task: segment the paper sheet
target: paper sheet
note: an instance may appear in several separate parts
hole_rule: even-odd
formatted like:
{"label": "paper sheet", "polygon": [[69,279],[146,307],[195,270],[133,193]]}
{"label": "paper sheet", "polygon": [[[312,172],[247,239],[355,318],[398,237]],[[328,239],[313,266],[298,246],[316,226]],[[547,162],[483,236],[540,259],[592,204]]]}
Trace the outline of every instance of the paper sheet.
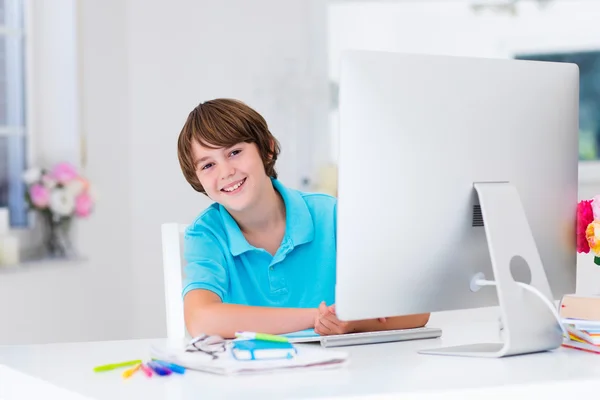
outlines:
{"label": "paper sheet", "polygon": [[348,353],[341,351],[324,349],[319,346],[296,344],[298,352],[295,358],[291,359],[248,361],[238,361],[232,356],[229,344],[225,352],[219,354],[216,360],[210,355],[200,352],[187,352],[183,349],[151,347],[150,352],[152,357],[165,361],[180,365],[186,368],[218,374],[227,375],[283,371],[292,369],[321,368],[336,368],[345,365],[348,360]]}

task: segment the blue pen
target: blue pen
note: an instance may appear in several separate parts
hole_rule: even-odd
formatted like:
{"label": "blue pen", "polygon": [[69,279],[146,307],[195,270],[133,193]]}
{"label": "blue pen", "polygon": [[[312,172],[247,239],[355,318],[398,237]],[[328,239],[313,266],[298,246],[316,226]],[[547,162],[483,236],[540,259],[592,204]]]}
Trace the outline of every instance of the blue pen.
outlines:
{"label": "blue pen", "polygon": [[170,369],[162,365],[161,365],[154,361],[147,362],[147,366],[151,368],[155,373],[161,376],[171,375],[172,371]]}
{"label": "blue pen", "polygon": [[169,369],[174,372],[179,374],[183,374],[185,372],[185,368],[179,365],[174,364],[170,363],[160,360],[155,360],[155,362]]}

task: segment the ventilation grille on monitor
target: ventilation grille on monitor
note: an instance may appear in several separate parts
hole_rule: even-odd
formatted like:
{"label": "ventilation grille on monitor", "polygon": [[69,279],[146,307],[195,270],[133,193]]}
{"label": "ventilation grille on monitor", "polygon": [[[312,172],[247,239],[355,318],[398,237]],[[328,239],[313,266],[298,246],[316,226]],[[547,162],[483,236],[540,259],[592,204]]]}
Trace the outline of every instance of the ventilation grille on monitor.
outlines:
{"label": "ventilation grille on monitor", "polygon": [[473,208],[472,226],[475,227],[483,227],[484,223],[480,205],[474,205]]}

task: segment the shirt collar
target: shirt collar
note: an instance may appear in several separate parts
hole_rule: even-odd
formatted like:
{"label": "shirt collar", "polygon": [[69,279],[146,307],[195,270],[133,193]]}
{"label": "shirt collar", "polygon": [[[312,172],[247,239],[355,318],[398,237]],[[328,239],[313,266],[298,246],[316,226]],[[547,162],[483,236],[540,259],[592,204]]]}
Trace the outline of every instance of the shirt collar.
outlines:
{"label": "shirt collar", "polygon": [[[282,242],[282,246],[290,246],[290,248],[312,241],[314,237],[314,227],[312,216],[304,199],[300,192],[286,188],[278,179],[272,179],[273,186],[279,192],[283,199],[286,210],[286,228],[284,237]],[[255,249],[248,243],[237,223],[230,214],[223,206],[219,204],[219,209],[229,240],[229,245],[230,251],[233,256],[237,256],[247,251]]]}
{"label": "shirt collar", "polygon": [[272,179],[275,188],[281,195],[284,201],[286,209],[286,229],[284,239],[290,239],[292,247],[294,247],[312,241],[314,237],[314,226],[312,216],[306,203],[301,193],[295,190],[289,189],[276,179]]}

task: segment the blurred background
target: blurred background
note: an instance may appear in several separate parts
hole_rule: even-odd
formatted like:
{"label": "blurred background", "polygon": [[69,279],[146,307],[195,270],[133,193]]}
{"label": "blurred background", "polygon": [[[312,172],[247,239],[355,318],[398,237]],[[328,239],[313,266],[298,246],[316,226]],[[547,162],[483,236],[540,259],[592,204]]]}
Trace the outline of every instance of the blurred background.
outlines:
{"label": "blurred background", "polygon": [[[341,52],[346,49],[367,49],[419,53],[576,62],[581,70],[580,148],[580,198],[588,198],[600,193],[600,22],[600,1],[538,0],[393,1],[291,0],[169,0],[0,0],[0,206],[9,209],[9,229],[4,235],[18,238],[20,261],[16,267],[0,267],[0,344],[162,337],[166,334],[160,235],[161,222],[190,223],[211,201],[191,189],[180,172],[176,152],[176,139],[189,112],[202,101],[218,97],[239,98],[263,114],[283,148],[278,167],[281,181],[300,190],[336,193],[338,67]],[[70,235],[79,254],[78,258],[28,261],[41,242],[37,219],[27,211],[23,173],[29,167],[48,167],[64,161],[76,167],[94,188],[95,206],[90,216],[74,220]],[[578,292],[600,292],[600,276],[592,262],[580,255]]]}

